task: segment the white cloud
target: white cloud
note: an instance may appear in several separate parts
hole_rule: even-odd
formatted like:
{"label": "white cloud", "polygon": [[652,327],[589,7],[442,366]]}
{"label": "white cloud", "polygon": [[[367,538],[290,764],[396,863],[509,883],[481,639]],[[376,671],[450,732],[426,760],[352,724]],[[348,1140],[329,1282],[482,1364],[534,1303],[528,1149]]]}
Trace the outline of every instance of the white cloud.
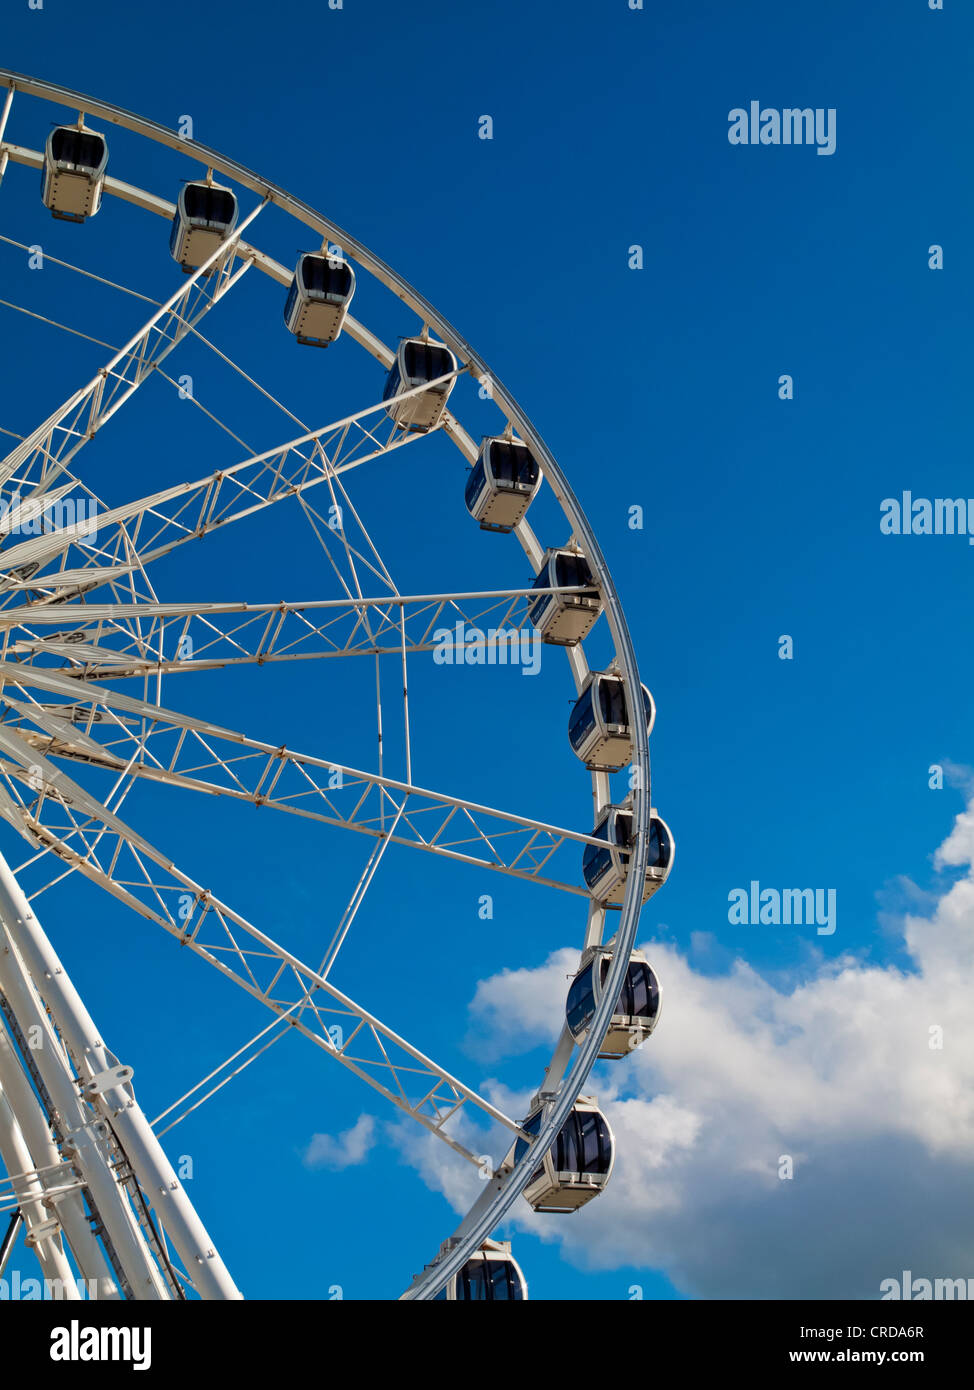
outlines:
{"label": "white cloud", "polygon": [[[607,1192],[570,1220],[537,1217],[522,1205],[515,1223],[561,1245],[570,1261],[605,1269],[632,1265],[662,1269],[685,1293],[707,1297],[878,1297],[880,1281],[908,1268],[927,1277],[974,1277],[974,801],[936,853],[935,865],[965,871],[939,884],[926,917],[909,910],[899,925],[910,968],[880,967],[851,956],[817,964],[812,979],[789,989],[768,981],[739,959],[725,975],[700,975],[673,946],[646,944],[664,986],[664,1016],[654,1036],[624,1063],[601,1065],[587,1089],[598,1091],[617,1138],[617,1165]],[[480,983],[471,1006],[473,1029],[497,1058],[551,1037],[560,1016],[573,953],[559,950],[537,969],[507,972]],[[470,1189],[438,1163],[425,1177],[459,1208]],[[794,1158],[794,1179],[778,1179],[779,1157]],[[931,1048],[931,1028],[943,1029],[943,1049]],[[427,1145],[412,1160],[428,1165]]]}
{"label": "white cloud", "polygon": [[953,830],[935,856],[935,862],[938,866],[956,866],[971,862],[974,857],[974,813],[970,810],[958,816]]}
{"label": "white cloud", "polygon": [[472,1024],[465,1045],[480,1061],[490,1061],[520,1053],[552,1036],[552,997],[564,996],[577,967],[579,950],[567,948],[553,953],[544,965],[536,969],[506,969],[499,974],[479,983],[471,1007]]}
{"label": "white cloud", "polygon": [[358,1118],[354,1126],[335,1137],[319,1133],[314,1134],[303,1156],[305,1166],[313,1168],[323,1167],[337,1170],[359,1165],[365,1162],[375,1142],[375,1120],[373,1116],[363,1113]]}

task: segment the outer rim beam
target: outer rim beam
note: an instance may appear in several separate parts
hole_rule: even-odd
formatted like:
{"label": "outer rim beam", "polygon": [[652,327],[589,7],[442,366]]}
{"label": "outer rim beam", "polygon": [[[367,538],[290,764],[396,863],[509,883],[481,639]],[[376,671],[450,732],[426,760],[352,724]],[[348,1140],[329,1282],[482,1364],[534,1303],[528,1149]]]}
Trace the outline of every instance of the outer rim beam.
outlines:
{"label": "outer rim beam", "polygon": [[[171,222],[176,210],[176,205],[145,190],[107,175],[104,185],[105,193]],[[389,368],[396,355],[362,323],[349,314],[342,329],[382,365]],[[240,257],[251,261],[256,268],[283,286],[289,286],[293,277],[293,270],[287,268],[252,244],[242,241],[238,244]],[[1,158],[22,166],[38,170],[43,167],[44,157],[41,152],[15,145],[3,144]]]}

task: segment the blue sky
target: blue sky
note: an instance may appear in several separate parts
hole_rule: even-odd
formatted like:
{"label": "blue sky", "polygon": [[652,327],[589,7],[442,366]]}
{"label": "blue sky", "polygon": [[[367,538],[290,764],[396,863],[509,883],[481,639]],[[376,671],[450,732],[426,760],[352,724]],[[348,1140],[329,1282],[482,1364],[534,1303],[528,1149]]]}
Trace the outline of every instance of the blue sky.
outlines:
{"label": "blue sky", "polygon": [[[396,267],[458,327],[523,403],[570,478],[607,555],[659,713],[652,743],[654,799],[678,838],[677,870],[640,928],[706,1011],[725,992],[787,1030],[804,1027],[781,1001],[833,986],[851,957],[862,985],[925,975],[901,922],[905,909],[936,916],[964,860],[932,858],[964,808],[964,773],[931,791],[930,764],[970,765],[970,549],[964,536],[882,536],[879,503],[906,490],[929,498],[971,495],[966,347],[971,194],[957,157],[971,136],[966,62],[974,21],[955,0],[933,13],[923,0],[805,6],[599,3],[392,4],[390,0],[215,6],[202,44],[162,6],[10,0],[0,43],[0,61],[174,125],[189,113],[196,137],[302,196]],[[392,1110],[290,1037],[170,1136],[170,1151],[194,1156],[193,1197],[249,1296],[395,1296],[452,1228],[453,1179],[398,1131]],[[504,969],[535,971],[582,936],[581,901],[391,850],[349,943],[338,983],[467,1080],[522,1097],[540,1077],[547,1039],[526,1025],[517,1056],[496,1043],[523,1023],[502,1008]],[[258,1009],[140,920],[133,924],[88,885],[70,886],[44,907],[48,927],[117,1053],[135,1066],[141,1103],[155,1115],[267,1021]],[[510,671],[417,671],[416,781],[587,828],[588,782],[563,737],[572,690],[564,663],[548,659],[537,682]],[[129,817],[183,867],[284,941],[326,942],[371,848],[317,826],[173,795],[133,798]],[[432,441],[427,497],[400,465],[351,490],[404,591],[523,583],[527,570],[512,542],[480,534],[461,508],[462,469]],[[369,757],[371,663],[360,668],[192,676],[182,705],[251,734],[335,757]],[[656,1244],[652,1224],[612,1262],[596,1204],[559,1232],[523,1221],[514,1238],[534,1296],[558,1298],[682,1297],[727,1291],[680,1255],[680,1241],[707,1241],[689,1219]],[[209,318],[206,332],[313,426],[375,400],[382,373],[348,342],[320,355],[287,340],[278,288],[253,276]],[[11,167],[0,190],[0,232],[161,297],[178,282],[161,223],[113,201],[84,229],[51,222],[28,171]],[[236,459],[239,449],[154,382],[88,450],[81,475],[116,500]],[[327,598],[308,530],[290,513],[159,568],[172,598]],[[628,1082],[604,1066],[592,1088],[615,1097],[634,1148],[650,1152],[655,1124],[671,1136],[653,1172],[681,1171],[677,1207],[705,1206],[706,1165],[682,1169],[678,1116],[693,1111],[718,1142],[722,1122],[673,1064],[659,1073],[641,1056]],[[105,353],[4,311],[0,341],[7,382],[0,424],[25,433],[94,372]],[[119,344],[141,322],[134,302],[25,265],[23,254],[0,242],[0,294]],[[750,883],[836,889],[838,931],[729,924],[728,893]],[[837,150],[728,144],[728,112],[749,104],[836,108]],[[260,449],[298,433],[193,343],[182,368],[248,444]],[[186,167],[117,134],[111,172],[172,198]],[[376,1119],[365,1161],[339,1169],[302,1162],[313,1136],[347,1133],[364,1113]],[[821,1193],[848,1171],[841,1133],[814,1159],[808,1197],[794,1197],[795,1232],[813,1223]],[[944,1155],[928,1133],[903,1135],[896,1161],[922,1206]],[[740,1292],[802,1294],[827,1276],[782,1249],[769,1284],[741,1266]],[[837,1296],[871,1287],[858,1249],[839,1240],[821,1259]],[[717,1226],[731,1268],[736,1236],[758,1194],[728,1182]],[[8,138],[37,147],[56,112],[19,100]],[[893,1081],[881,1013],[863,1035],[877,1055],[863,1093]],[[308,240],[282,220],[267,222],[268,247],[287,263]],[[409,314],[375,303],[387,342],[415,327]],[[667,1014],[645,1052],[663,1042],[680,993],[663,975]],[[760,1070],[785,1043],[776,1035],[741,1061]],[[714,1052],[743,1023],[710,1013]],[[762,1206],[750,1230],[793,1229]],[[481,893],[496,894],[490,929],[476,917]],[[777,1162],[758,1142],[737,1168]],[[944,270],[928,269],[930,245],[944,246]],[[631,505],[645,508],[644,530],[628,529]],[[794,660],[778,660],[780,635],[793,637]],[[476,138],[481,115],[493,116],[494,139]],[[781,375],[794,377],[794,400],[778,399]],[[3,850],[15,863],[21,845],[5,830]],[[631,245],[643,247],[644,269],[628,268]],[[765,983],[745,990],[738,961]],[[672,1109],[638,1118],[662,1094]],[[904,1237],[903,1267],[921,1267]],[[957,1250],[971,1264],[970,1228]]]}

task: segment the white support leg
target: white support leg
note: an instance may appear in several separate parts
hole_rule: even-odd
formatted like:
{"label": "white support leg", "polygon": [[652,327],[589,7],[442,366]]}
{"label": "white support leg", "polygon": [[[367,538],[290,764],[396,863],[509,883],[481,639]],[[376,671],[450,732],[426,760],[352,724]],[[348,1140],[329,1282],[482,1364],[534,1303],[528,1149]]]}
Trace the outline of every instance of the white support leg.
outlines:
{"label": "white support leg", "polygon": [[[109,1164],[106,1146],[107,1127],[82,1100],[61,1044],[45,1008],[11,939],[0,929],[0,988],[22,1032],[39,1042],[31,1054],[60,1121],[66,1143],[66,1155],[78,1169],[94,1202],[132,1297],[139,1299],[168,1300],[170,1293],[139,1226],[132,1207]],[[10,907],[0,903],[0,926],[5,927]]]}
{"label": "white support leg", "polygon": [[83,1094],[95,1110],[111,1125],[138,1179],[200,1295],[207,1299],[233,1299],[241,1296],[130,1088],[130,1072],[109,1052],[6,861],[0,855],[0,921],[36,985],[40,987],[81,1080]]}
{"label": "white support leg", "polygon": [[[6,1095],[23,1131],[37,1168],[45,1170],[43,1181],[45,1188],[60,1187],[74,1176],[73,1166],[63,1161],[52,1136],[47,1117],[29,1082],[1,1018],[0,1020],[0,1088]],[[119,1300],[121,1295],[106,1258],[90,1227],[81,1194],[75,1190],[52,1200],[65,1237],[88,1289],[97,1300]]]}
{"label": "white support leg", "polygon": [[34,1251],[45,1279],[61,1291],[65,1299],[78,1301],[80,1295],[63,1245],[58,1220],[44,1206],[44,1186],[35,1172],[35,1162],[11,1107],[2,1089],[0,1089],[0,1158],[12,1180],[11,1185],[18,1199],[20,1211],[25,1221],[27,1243]]}

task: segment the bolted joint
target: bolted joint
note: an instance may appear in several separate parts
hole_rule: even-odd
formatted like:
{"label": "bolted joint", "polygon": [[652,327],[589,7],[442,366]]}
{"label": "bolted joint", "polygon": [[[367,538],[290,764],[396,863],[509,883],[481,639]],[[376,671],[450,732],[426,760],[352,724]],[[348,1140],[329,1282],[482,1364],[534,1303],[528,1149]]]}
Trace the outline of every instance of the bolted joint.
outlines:
{"label": "bolted joint", "polygon": [[82,1087],[82,1094],[88,1098],[92,1098],[105,1092],[129,1084],[134,1074],[132,1067],[119,1064],[93,1075]]}

